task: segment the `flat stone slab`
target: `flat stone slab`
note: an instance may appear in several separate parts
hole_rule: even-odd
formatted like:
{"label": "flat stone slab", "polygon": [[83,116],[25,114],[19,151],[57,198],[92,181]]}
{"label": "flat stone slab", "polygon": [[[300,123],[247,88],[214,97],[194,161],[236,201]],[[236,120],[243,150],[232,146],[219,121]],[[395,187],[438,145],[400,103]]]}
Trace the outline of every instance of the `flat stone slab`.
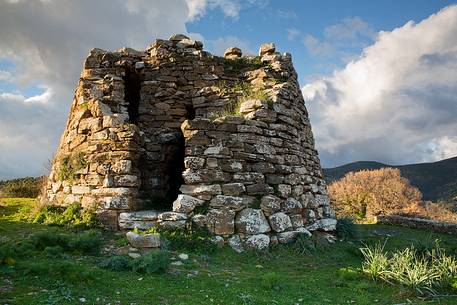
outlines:
{"label": "flat stone slab", "polygon": [[157,225],[158,216],[160,212],[153,210],[142,210],[144,211],[124,212],[119,215],[119,228],[127,230],[136,228],[141,230],[145,230],[153,227]]}

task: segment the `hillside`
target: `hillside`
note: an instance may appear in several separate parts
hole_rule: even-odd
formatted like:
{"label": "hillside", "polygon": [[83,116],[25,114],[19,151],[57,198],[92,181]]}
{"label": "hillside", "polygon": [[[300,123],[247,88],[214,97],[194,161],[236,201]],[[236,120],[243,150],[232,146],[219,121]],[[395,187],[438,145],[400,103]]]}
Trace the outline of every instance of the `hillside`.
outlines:
{"label": "hillside", "polygon": [[447,200],[457,196],[457,157],[456,157],[431,163],[424,163],[395,166],[387,165],[379,162],[365,161],[354,162],[334,168],[324,169],[325,180],[330,183],[341,178],[348,172],[369,169],[377,169],[385,167],[399,168],[403,176],[406,177],[412,184],[420,189],[423,194],[424,200]]}

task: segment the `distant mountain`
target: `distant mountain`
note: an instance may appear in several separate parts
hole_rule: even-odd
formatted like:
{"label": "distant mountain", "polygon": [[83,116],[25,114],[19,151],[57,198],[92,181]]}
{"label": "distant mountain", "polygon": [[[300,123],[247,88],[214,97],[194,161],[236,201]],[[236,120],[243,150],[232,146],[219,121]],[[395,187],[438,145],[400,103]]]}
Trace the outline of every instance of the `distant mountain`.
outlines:
{"label": "distant mountain", "polygon": [[392,166],[377,162],[367,161],[363,161],[355,162],[333,168],[324,169],[325,180],[330,183],[341,178],[347,173],[353,171],[357,171],[369,169],[377,169],[385,167],[398,168],[403,176],[407,179],[422,192],[424,200],[430,200],[434,201],[441,200],[448,200],[457,196],[457,157],[456,157],[431,163],[423,163],[398,166]]}

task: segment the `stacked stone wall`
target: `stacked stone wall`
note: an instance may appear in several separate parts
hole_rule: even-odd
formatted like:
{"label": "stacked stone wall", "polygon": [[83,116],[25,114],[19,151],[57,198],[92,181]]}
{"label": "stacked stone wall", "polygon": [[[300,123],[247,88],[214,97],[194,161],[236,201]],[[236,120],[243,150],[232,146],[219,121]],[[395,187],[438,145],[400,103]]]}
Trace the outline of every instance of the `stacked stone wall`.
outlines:
{"label": "stacked stone wall", "polygon": [[333,230],[335,226],[334,214],[330,207],[307,113],[290,55],[277,53],[273,44],[262,45],[258,56],[242,57],[239,48],[228,49],[224,58],[214,56],[203,50],[203,45],[182,35],[176,35],[167,40],[158,40],[143,52],[126,48],[113,52],[93,49],[87,58],[77,87],[68,122],[60,143],[42,200],[52,204],[80,203],[86,208],[93,207],[105,223],[117,228],[118,219],[121,228],[160,226],[178,228],[193,224],[205,227],[219,238],[233,244],[267,244],[288,241],[298,234],[316,230]]}

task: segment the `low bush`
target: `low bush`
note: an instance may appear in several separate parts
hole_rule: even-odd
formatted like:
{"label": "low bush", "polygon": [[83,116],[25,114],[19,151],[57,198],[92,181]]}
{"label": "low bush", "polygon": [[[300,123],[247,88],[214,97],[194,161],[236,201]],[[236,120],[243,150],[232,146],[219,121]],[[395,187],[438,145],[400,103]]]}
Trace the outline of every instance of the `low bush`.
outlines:
{"label": "low bush", "polygon": [[69,252],[87,254],[95,255],[99,253],[101,247],[103,242],[102,235],[99,231],[93,230],[86,231],[79,233],[68,233],[64,234],[60,233],[56,230],[49,230],[45,231],[39,232],[31,236],[30,240],[37,250],[43,250],[48,247],[54,247],[58,246]]}
{"label": "low bush", "polygon": [[371,246],[367,246],[360,249],[364,257],[364,261],[362,265],[362,270],[376,280],[381,280],[393,284],[399,284],[415,290],[421,294],[429,294],[436,295],[438,291],[453,288],[457,274],[457,262],[455,257],[447,255],[444,250],[437,245],[434,249],[423,254],[419,254],[413,246],[390,253],[384,250],[384,245],[378,244]]}
{"label": "low bush", "polygon": [[299,234],[296,239],[294,243],[292,244],[292,248],[297,252],[301,254],[307,255],[311,255],[315,253],[317,249],[314,240],[307,235],[305,234]]}
{"label": "low bush", "polygon": [[43,276],[56,277],[62,280],[67,281],[73,283],[90,282],[95,280],[95,276],[94,271],[81,264],[68,261],[57,261],[24,262],[19,268],[27,275],[29,274],[39,276]]}
{"label": "low bush", "polygon": [[0,181],[0,194],[5,197],[14,198],[12,197],[21,198],[36,198],[40,193],[43,182],[44,177],[24,177],[26,178],[21,178],[5,181]]}
{"label": "low bush", "polygon": [[164,240],[163,245],[165,249],[176,251],[184,251],[201,253],[206,254],[216,252],[217,246],[212,240],[212,236],[205,228],[194,227],[189,229],[173,230],[160,230],[154,229],[150,232],[157,232],[161,234],[161,238]]}
{"label": "low bush", "polygon": [[117,255],[110,257],[102,262],[100,265],[101,268],[113,271],[130,271],[132,267],[131,266],[131,260],[129,257],[122,255]]}
{"label": "low bush", "polygon": [[57,245],[55,246],[49,246],[45,248],[44,247],[44,252],[47,257],[52,258],[58,258],[62,257],[64,253],[64,249],[61,246]]}
{"label": "low bush", "polygon": [[265,289],[266,290],[274,290],[279,291],[283,289],[284,287],[284,282],[283,280],[277,273],[273,272],[267,272],[269,273],[262,274],[260,277],[260,281],[261,287]]}
{"label": "low bush", "polygon": [[355,239],[357,238],[359,234],[357,225],[354,223],[353,219],[348,217],[346,217],[338,219],[336,227],[336,231],[338,238],[342,239],[343,240],[350,240]]}
{"label": "low bush", "polygon": [[34,223],[40,223],[49,225],[66,226],[74,226],[84,228],[94,228],[99,226],[97,219],[96,221],[95,211],[91,209],[82,209],[81,205],[77,203],[73,203],[66,207],[60,206],[46,206],[39,209],[32,217]]}
{"label": "low bush", "polygon": [[142,273],[160,273],[165,272],[168,268],[171,261],[169,253],[165,251],[153,251],[145,255],[132,261],[132,271]]}

